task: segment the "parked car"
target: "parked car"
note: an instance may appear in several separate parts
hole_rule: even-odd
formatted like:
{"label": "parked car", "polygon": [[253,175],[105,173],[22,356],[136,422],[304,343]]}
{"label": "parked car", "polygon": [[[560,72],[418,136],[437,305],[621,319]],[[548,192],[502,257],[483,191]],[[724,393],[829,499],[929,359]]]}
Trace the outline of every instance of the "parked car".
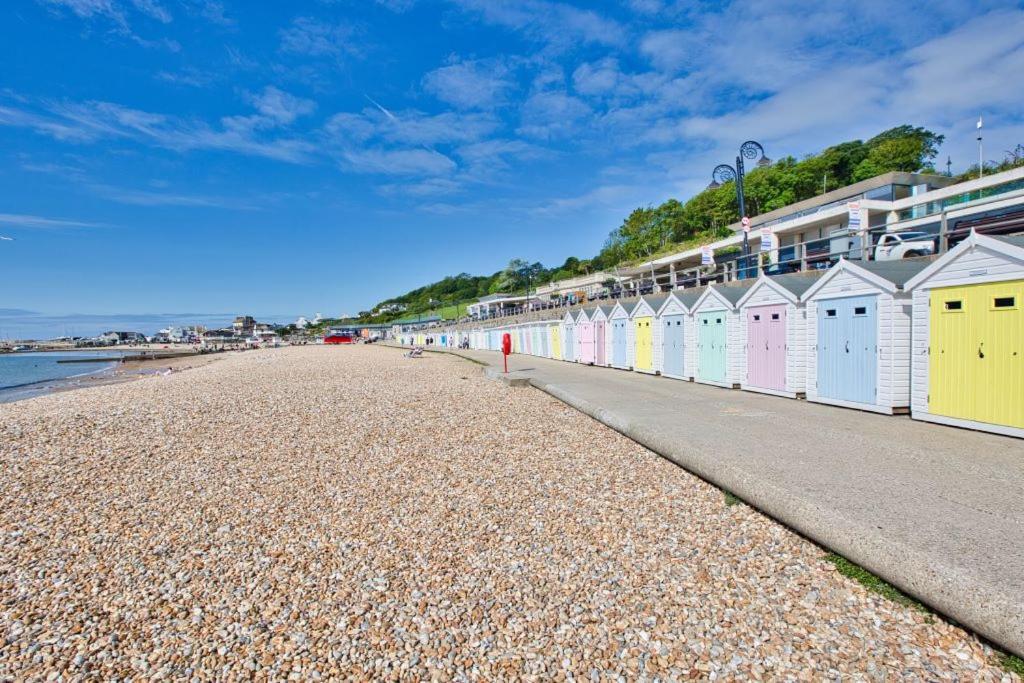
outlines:
{"label": "parked car", "polygon": [[933,254],[936,252],[935,237],[923,232],[909,232],[887,233],[880,236],[875,248],[874,257],[875,261],[896,260]]}

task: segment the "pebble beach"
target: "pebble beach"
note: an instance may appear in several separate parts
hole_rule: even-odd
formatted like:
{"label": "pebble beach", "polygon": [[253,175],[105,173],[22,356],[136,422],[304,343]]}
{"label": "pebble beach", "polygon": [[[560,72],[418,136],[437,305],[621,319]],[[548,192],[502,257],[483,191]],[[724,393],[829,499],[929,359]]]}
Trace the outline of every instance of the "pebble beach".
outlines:
{"label": "pebble beach", "polygon": [[618,680],[1020,680],[997,665],[995,652],[965,631],[924,610],[888,600],[840,574],[822,549],[744,504],[729,504],[721,491],[543,393],[486,380],[477,365],[440,353],[409,360],[391,347],[307,347],[228,354],[217,362],[170,374],[0,405],[0,680]]}

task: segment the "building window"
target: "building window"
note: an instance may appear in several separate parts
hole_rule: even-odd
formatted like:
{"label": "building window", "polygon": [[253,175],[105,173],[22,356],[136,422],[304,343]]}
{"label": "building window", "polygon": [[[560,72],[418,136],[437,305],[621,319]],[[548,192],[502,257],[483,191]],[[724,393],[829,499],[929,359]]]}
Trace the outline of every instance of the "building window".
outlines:
{"label": "building window", "polygon": [[826,316],[830,318],[835,318],[837,313],[836,309],[827,309],[826,312]]}
{"label": "building window", "polygon": [[963,309],[962,301],[958,300],[952,300],[944,302],[944,307],[946,311],[959,311]]}
{"label": "building window", "polygon": [[760,321],[760,315],[754,315],[753,318],[755,322],[758,321]]}
{"label": "building window", "polygon": [[866,315],[866,307],[862,306],[858,307],[855,307],[854,311],[854,315]]}
{"label": "building window", "polygon": [[780,319],[780,315],[777,313],[773,313],[772,315],[771,313],[771,318],[773,321],[777,321]]}

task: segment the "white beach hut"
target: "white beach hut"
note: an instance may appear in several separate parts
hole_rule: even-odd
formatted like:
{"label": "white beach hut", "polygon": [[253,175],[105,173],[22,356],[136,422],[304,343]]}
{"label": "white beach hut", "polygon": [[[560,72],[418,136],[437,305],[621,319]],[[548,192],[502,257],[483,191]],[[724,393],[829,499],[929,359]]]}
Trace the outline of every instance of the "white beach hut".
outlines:
{"label": "white beach hut", "polygon": [[689,379],[687,358],[688,348],[688,340],[692,326],[689,308],[695,303],[700,294],[694,290],[679,290],[668,293],[656,314],[657,325],[660,329],[659,336],[660,342],[655,349],[655,362],[663,376],[683,380]]}
{"label": "white beach hut", "polygon": [[740,356],[740,386],[745,390],[794,398],[804,396],[806,391],[806,310],[799,298],[824,275],[824,271],[810,271],[803,273],[769,277],[763,274],[739,301],[737,305],[740,313],[740,342],[744,352]]}
{"label": "white beach hut", "polygon": [[571,362],[576,360],[576,345],[575,341],[576,335],[576,321],[575,316],[572,311],[566,311],[562,318],[561,324],[562,358],[563,360]]}
{"label": "white beach hut", "polygon": [[969,237],[905,283],[913,301],[911,416],[916,419],[1024,438],[1024,236],[986,236],[972,233]]}
{"label": "white beach hut", "polygon": [[714,284],[706,287],[691,309],[696,343],[694,381],[729,388],[739,387],[741,356],[743,351],[740,334],[740,317],[736,304],[757,281],[751,280],[720,284]]}
{"label": "white beach hut", "polygon": [[611,356],[611,342],[609,316],[615,306],[603,304],[595,307],[590,314],[590,319],[594,330],[595,360],[594,364],[600,366],[609,366]]}
{"label": "white beach hut", "polygon": [[629,313],[621,302],[616,302],[608,316],[608,335],[610,342],[609,366],[620,369],[630,369],[629,360],[631,329]]}
{"label": "white beach hut", "polygon": [[650,295],[640,297],[632,307],[630,311],[630,319],[633,332],[633,353],[630,363],[635,371],[650,374],[657,374],[661,371],[660,364],[661,331],[657,323],[657,312],[665,300],[666,296],[657,296]]}
{"label": "white beach hut", "polygon": [[906,282],[929,264],[930,258],[916,258],[897,261],[850,261],[843,258],[800,297],[806,307],[807,369],[806,394],[807,400],[889,414],[908,410],[910,394],[910,362],[911,298],[903,289]]}

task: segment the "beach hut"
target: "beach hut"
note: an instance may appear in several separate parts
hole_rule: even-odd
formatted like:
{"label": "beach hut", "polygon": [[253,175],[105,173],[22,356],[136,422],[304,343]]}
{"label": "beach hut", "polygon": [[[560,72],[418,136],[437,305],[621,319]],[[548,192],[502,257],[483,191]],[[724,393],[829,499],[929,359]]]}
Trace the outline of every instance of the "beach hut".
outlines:
{"label": "beach hut", "polygon": [[662,376],[680,379],[690,379],[687,355],[690,334],[693,327],[689,310],[700,296],[700,292],[693,290],[681,290],[672,292],[666,297],[656,313],[657,324],[660,329],[660,350],[655,351],[660,357],[658,362]]}
{"label": "beach hut", "polygon": [[916,258],[896,261],[850,261],[843,258],[800,297],[806,308],[807,366],[807,400],[889,414],[904,411],[909,407],[911,310],[910,296],[903,289],[906,282],[929,264],[930,258]]}
{"label": "beach hut", "polygon": [[610,305],[600,305],[591,310],[590,319],[593,326],[594,334],[594,346],[595,350],[594,359],[594,365],[605,366],[609,365],[610,355],[610,335],[608,334],[609,324],[609,316],[614,307]]}
{"label": "beach hut", "polygon": [[1016,437],[1024,437],[1024,236],[986,236],[973,234],[907,281],[906,289],[913,290],[911,416],[915,419],[993,432]]}
{"label": "beach hut", "polygon": [[628,353],[630,325],[629,313],[621,303],[617,301],[608,317],[608,323],[610,342],[610,366],[621,369],[630,369],[628,362]]}
{"label": "beach hut", "polygon": [[596,355],[594,331],[594,324],[591,322],[590,317],[594,309],[581,309],[576,318],[577,342],[577,352],[576,356],[578,363],[595,364],[596,360]]}
{"label": "beach hut", "polygon": [[743,351],[740,339],[740,318],[736,304],[757,281],[751,280],[710,285],[704,289],[692,307],[693,322],[696,340],[695,370],[694,381],[730,388],[738,388],[740,381],[740,358]]}
{"label": "beach hut", "polygon": [[806,311],[800,299],[823,275],[825,271],[809,271],[804,273],[769,277],[763,274],[739,301],[741,344],[745,352],[740,355],[740,389],[795,398],[806,395]]}
{"label": "beach hut", "polygon": [[666,296],[642,296],[632,307],[630,311],[630,319],[633,331],[634,344],[631,365],[635,371],[651,374],[657,374],[660,370],[660,363],[656,362],[655,353],[656,348],[659,362],[661,354],[661,331],[656,322],[657,311],[665,301]]}
{"label": "beach hut", "polygon": [[562,333],[562,359],[571,362],[575,360],[575,355],[576,349],[575,345],[576,325],[575,317],[571,311],[566,311],[562,319],[561,325]]}
{"label": "beach hut", "polygon": [[547,321],[546,325],[546,329],[548,340],[548,353],[546,357],[557,360],[562,360],[562,346],[561,323],[558,319],[553,321]]}

